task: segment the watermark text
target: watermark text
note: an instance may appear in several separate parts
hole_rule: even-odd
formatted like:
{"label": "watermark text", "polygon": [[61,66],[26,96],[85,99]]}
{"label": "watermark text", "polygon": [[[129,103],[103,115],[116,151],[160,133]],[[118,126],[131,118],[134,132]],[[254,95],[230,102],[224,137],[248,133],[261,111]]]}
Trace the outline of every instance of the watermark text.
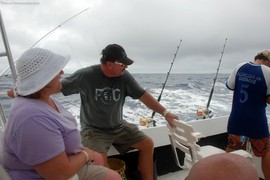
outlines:
{"label": "watermark text", "polygon": [[3,5],[39,5],[40,3],[40,1],[38,0],[0,0],[0,3]]}

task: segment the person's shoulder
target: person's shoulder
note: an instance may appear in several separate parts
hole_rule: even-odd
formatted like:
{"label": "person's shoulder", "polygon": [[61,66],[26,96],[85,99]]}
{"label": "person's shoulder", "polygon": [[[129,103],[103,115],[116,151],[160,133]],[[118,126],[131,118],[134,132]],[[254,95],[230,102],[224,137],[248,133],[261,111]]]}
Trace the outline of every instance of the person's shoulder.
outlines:
{"label": "person's shoulder", "polygon": [[15,101],[14,102],[11,110],[17,114],[22,116],[25,117],[30,117],[42,115],[42,114],[47,113],[47,107],[44,103],[39,100],[35,99],[20,97],[15,97]]}
{"label": "person's shoulder", "polygon": [[250,62],[244,62],[240,63],[237,65],[236,66],[234,69],[235,71],[247,65],[252,65],[252,63]]}
{"label": "person's shoulder", "polygon": [[72,74],[82,75],[86,75],[94,73],[100,69],[100,67],[99,69],[100,65],[93,65],[79,69]]}
{"label": "person's shoulder", "polygon": [[250,62],[243,62],[239,63],[236,67],[240,67],[247,64],[253,64]]}
{"label": "person's shoulder", "polygon": [[129,71],[125,70],[123,76],[124,79],[133,79],[133,77],[131,73]]}
{"label": "person's shoulder", "polygon": [[270,67],[266,66],[267,65],[262,65],[261,68],[264,74],[268,76],[270,76]]}
{"label": "person's shoulder", "polygon": [[132,76],[130,72],[127,70],[125,70],[124,73],[124,75],[131,76]]}
{"label": "person's shoulder", "polygon": [[80,69],[75,72],[86,72],[93,71],[95,69],[97,69],[95,68],[99,65],[90,65],[92,66],[88,66]]}

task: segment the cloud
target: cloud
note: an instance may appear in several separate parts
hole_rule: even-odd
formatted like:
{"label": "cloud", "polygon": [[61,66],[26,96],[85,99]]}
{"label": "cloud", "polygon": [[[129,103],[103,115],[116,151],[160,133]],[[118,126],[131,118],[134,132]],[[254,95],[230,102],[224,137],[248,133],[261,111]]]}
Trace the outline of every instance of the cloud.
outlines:
{"label": "cloud", "polygon": [[[88,7],[89,9],[59,27],[38,45],[62,54],[70,54],[72,59],[66,68],[66,72],[73,72],[79,68],[99,63],[101,50],[109,43],[118,43],[124,47],[129,57],[135,60],[135,64],[129,67],[129,71],[135,73],[167,73],[174,56],[179,40],[183,39],[171,73],[215,73],[221,54],[225,39],[228,38],[220,69],[220,73],[229,73],[239,63],[245,61],[252,61],[257,52],[269,48],[270,37],[269,10],[270,0],[229,0],[225,1],[215,0],[138,0],[134,1],[120,0],[98,0],[94,1],[82,0],[75,1],[67,0],[54,1],[50,0],[43,1],[39,0],[21,0],[24,4],[15,4],[16,0],[1,0],[1,10],[14,59],[18,58],[22,52],[29,48],[47,33],[76,14]],[[34,1],[35,5],[26,4]]]}

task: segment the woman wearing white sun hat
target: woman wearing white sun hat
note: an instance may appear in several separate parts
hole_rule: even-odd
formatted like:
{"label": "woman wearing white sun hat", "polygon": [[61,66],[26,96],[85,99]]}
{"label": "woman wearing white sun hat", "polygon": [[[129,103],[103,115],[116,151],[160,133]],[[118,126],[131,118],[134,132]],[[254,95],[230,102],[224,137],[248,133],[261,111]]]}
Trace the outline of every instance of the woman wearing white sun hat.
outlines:
{"label": "woman wearing white sun hat", "polygon": [[68,179],[76,175],[80,179],[113,179],[117,180],[122,178],[117,172],[104,167],[104,160],[100,154],[86,147],[82,147],[80,133],[77,127],[76,121],[73,116],[60,105],[51,95],[57,93],[61,90],[62,86],[60,79],[63,72],[62,70],[68,62],[70,57],[65,57],[54,53],[48,50],[39,48],[33,48],[26,51],[17,61],[16,68],[18,75],[16,83],[16,96],[12,105],[7,125],[5,131],[3,145],[3,161],[4,165],[12,179]]}

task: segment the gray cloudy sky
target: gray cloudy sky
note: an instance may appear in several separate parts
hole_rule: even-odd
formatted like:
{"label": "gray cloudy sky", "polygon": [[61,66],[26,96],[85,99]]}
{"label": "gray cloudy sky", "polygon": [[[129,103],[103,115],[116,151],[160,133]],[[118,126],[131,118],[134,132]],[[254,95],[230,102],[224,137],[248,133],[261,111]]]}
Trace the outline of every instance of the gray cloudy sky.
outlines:
{"label": "gray cloudy sky", "polygon": [[[72,59],[65,69],[66,72],[73,72],[79,68],[99,63],[101,50],[108,44],[115,43],[122,45],[130,58],[135,60],[134,64],[128,68],[131,73],[167,73],[177,48],[178,42],[183,39],[171,73],[215,73],[218,65],[225,39],[228,38],[219,73],[229,73],[239,63],[245,61],[252,61],[257,52],[266,49],[270,50],[270,0],[264,0],[75,0],[0,0],[1,10],[14,60],[16,60],[25,50],[29,48],[48,32],[87,7],[90,8],[52,33],[37,46],[63,54],[70,54]],[[1,57],[0,73],[8,66]],[[1,53],[4,48],[1,44]]]}

